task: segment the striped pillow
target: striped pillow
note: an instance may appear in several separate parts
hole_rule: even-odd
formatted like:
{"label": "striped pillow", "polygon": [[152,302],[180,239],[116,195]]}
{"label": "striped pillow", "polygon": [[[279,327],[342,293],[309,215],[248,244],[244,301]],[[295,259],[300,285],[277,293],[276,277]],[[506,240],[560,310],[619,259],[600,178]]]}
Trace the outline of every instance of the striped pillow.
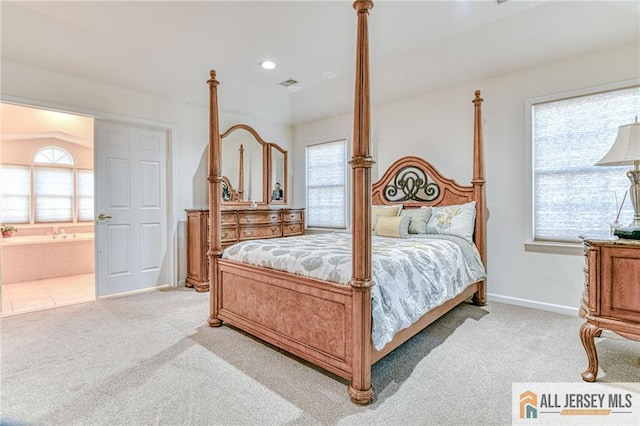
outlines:
{"label": "striped pillow", "polygon": [[392,205],[388,206],[384,205],[375,205],[371,207],[372,229],[374,231],[378,217],[386,216],[399,216],[401,210],[403,206],[401,203],[397,205]]}
{"label": "striped pillow", "polygon": [[408,238],[409,234],[408,230],[410,221],[410,216],[396,216],[392,217],[386,216],[379,216],[375,228],[375,232],[378,236],[402,238]]}

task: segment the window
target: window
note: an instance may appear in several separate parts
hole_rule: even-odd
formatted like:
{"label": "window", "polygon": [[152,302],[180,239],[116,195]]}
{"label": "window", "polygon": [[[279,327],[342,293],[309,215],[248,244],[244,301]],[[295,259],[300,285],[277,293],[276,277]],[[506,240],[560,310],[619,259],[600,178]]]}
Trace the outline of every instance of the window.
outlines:
{"label": "window", "polygon": [[35,222],[71,222],[73,219],[73,197],[74,193],[73,170],[65,168],[58,168],[36,167],[34,180],[35,210]]}
{"label": "window", "polygon": [[306,168],[307,172],[306,179],[306,215],[308,227],[333,228],[346,229],[346,194],[347,190],[346,185],[346,140],[340,140],[306,147]]}
{"label": "window", "polygon": [[34,163],[54,164],[63,165],[74,165],[73,159],[70,153],[63,149],[59,147],[53,146],[48,146],[40,149],[34,156]]}
{"label": "window", "polygon": [[[580,235],[601,234],[609,229],[609,225],[616,217],[617,209],[630,185],[626,172],[633,166],[608,167],[594,166],[608,151],[616,138],[618,126],[632,123],[640,111],[640,86],[618,89],[561,99],[546,100],[532,104],[533,182],[533,236],[535,241],[578,242]],[[623,225],[631,221],[632,210],[628,197],[623,207],[620,221]]]}
{"label": "window", "polygon": [[0,223],[28,223],[30,218],[31,192],[31,176],[30,167],[26,166],[12,165],[2,165],[0,168],[0,176],[1,200],[0,209],[1,214]]}
{"label": "window", "polygon": [[77,181],[76,185],[77,199],[77,221],[92,221],[94,217],[94,174],[92,170],[77,170]]}
{"label": "window", "polygon": [[39,150],[33,157],[33,165],[16,165],[2,164],[0,168],[1,200],[1,219],[2,223],[28,224],[33,223],[93,221],[93,171],[73,168],[74,160],[70,153],[60,147],[48,146]]}

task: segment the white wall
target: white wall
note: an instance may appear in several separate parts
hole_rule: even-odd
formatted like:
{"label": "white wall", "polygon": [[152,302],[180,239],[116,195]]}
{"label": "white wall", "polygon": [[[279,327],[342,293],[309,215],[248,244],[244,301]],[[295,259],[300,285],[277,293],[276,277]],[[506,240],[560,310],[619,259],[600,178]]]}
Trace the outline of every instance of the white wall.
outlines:
{"label": "white wall", "polygon": [[[476,81],[372,108],[372,150],[378,166],[373,172],[373,180],[377,179],[392,162],[404,155],[417,155],[429,160],[445,175],[463,184],[470,183],[472,171],[473,94],[479,88],[484,99],[483,114],[487,202],[489,211],[487,268],[490,299],[530,305],[536,307],[575,314],[583,286],[582,256],[524,252],[523,243],[530,241],[527,230],[530,219],[528,177],[531,169],[527,163],[526,103],[526,99],[640,77],[640,45],[634,44],[552,63],[493,78]],[[294,192],[296,204],[304,205],[304,145],[337,137],[351,136],[353,118],[348,114],[322,121],[300,125],[294,129],[295,149],[294,175],[300,178]],[[372,80],[383,76],[371,75]],[[375,92],[371,99],[375,106]]]}
{"label": "white wall", "polygon": [[[175,146],[173,202],[174,221],[171,225],[177,250],[178,279],[183,281],[186,276],[185,264],[186,256],[184,241],[184,208],[207,208],[206,170],[207,166],[206,150],[209,136],[208,107],[183,103],[78,78],[72,75],[62,74],[11,62],[2,61],[1,89],[3,98],[18,98],[31,101],[36,105],[57,106],[70,112],[102,111],[110,114],[163,124],[175,128],[172,142]],[[243,117],[223,111],[220,115],[220,126],[223,131],[235,124],[244,123],[253,127],[265,140],[279,143],[283,148],[292,151],[292,132],[290,127],[261,122],[250,117]],[[202,79],[203,99],[208,99],[208,87],[205,83],[209,77],[209,70],[203,70]],[[224,90],[223,80],[218,92]],[[291,176],[288,187],[293,188]],[[293,155],[289,155],[290,167]]]}

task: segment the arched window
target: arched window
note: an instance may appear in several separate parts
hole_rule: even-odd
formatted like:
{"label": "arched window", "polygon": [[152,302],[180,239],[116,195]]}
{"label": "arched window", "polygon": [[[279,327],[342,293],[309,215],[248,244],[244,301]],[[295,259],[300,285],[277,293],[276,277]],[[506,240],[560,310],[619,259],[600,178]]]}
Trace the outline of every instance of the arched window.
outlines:
{"label": "arched window", "polygon": [[[69,222],[73,221],[74,203],[74,181],[73,158],[69,152],[57,146],[46,146],[37,151],[34,157],[34,185],[35,223],[48,222]],[[65,167],[50,167],[55,166],[67,166]]]}
{"label": "arched window", "polygon": [[37,151],[34,157],[34,163],[38,163],[62,165],[68,165],[72,166],[74,162],[73,158],[70,153],[62,148],[55,146],[46,146]]}
{"label": "arched window", "polygon": [[79,169],[74,167],[74,159],[69,152],[59,146],[46,146],[36,152],[33,158],[33,163],[16,165],[0,163],[0,186],[2,194],[2,223],[30,224],[39,223],[93,222],[94,184],[94,172],[90,169]]}

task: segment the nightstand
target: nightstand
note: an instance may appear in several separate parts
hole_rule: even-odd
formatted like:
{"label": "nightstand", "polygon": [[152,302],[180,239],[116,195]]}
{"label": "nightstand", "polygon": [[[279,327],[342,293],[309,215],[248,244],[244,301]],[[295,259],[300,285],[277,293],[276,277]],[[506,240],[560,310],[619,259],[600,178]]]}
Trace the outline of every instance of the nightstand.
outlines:
{"label": "nightstand", "polygon": [[584,263],[585,285],[581,300],[579,314],[587,321],[580,327],[580,337],[588,358],[588,369],[581,374],[584,381],[595,382],[598,371],[598,361],[594,338],[599,336],[604,328],[627,338],[640,341],[640,240],[630,240],[613,238],[584,238],[585,265]]}

